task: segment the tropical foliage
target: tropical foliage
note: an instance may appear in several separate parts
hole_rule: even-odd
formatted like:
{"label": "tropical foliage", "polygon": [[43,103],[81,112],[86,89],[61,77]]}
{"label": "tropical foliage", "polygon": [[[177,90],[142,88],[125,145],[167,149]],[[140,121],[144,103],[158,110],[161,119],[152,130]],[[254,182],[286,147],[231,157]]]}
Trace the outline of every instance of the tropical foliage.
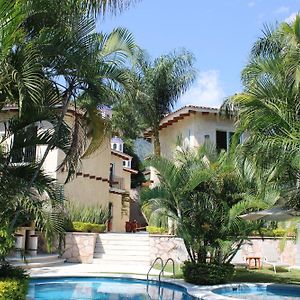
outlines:
{"label": "tropical foliage", "polygon": [[292,23],[283,23],[274,28],[266,28],[262,37],[254,44],[249,61],[242,73],[242,79],[244,87],[243,92],[234,96],[225,103],[224,107],[235,108],[237,115],[238,134],[246,133],[246,139],[242,148],[241,155],[254,163],[258,172],[268,169],[273,169],[273,179],[277,184],[277,190],[281,191],[281,196],[278,200],[278,204],[292,206],[299,209],[300,205],[299,196],[299,177],[300,163],[299,140],[300,124],[299,120],[300,72],[299,66],[300,56],[300,16],[298,15]]}
{"label": "tropical foliage", "polygon": [[22,300],[26,299],[27,293],[29,286],[29,276],[26,271],[20,268],[11,266],[7,264],[0,264],[0,299],[9,299]]}
{"label": "tropical foliage", "polygon": [[67,207],[68,215],[68,219],[72,222],[76,221],[79,222],[86,222],[100,224],[106,224],[107,222],[110,218],[110,214],[108,208],[100,205],[95,205],[87,206],[76,204],[69,204]]}
{"label": "tropical foliage", "polygon": [[250,232],[260,227],[260,223],[249,223],[238,217],[243,213],[259,207],[267,207],[266,203],[247,198],[248,194],[246,192],[247,184],[236,167],[225,152],[218,155],[211,145],[205,145],[196,152],[180,150],[174,162],[164,158],[154,158],[147,162],[157,170],[160,183],[155,188],[143,190],[142,197],[145,206],[150,207],[154,213],[162,213],[176,222],[176,230],[178,235],[183,238],[190,260],[194,263],[206,263],[208,258],[210,263],[221,264],[230,262],[234,255],[242,244],[247,238]]}
{"label": "tropical foliage", "polygon": [[122,124],[120,130],[130,137],[135,138],[140,135],[142,129],[148,128],[153,132],[154,144],[154,151],[156,155],[160,156],[159,127],[161,119],[167,115],[174,107],[179,98],[190,86],[194,81],[196,72],[193,66],[194,58],[190,52],[185,50],[174,51],[166,55],[163,55],[152,61],[148,58],[145,52],[139,52],[135,62],[135,71],[131,76],[131,83],[132,89],[130,89],[123,95],[123,99],[115,109],[116,113],[114,117],[117,123]]}
{"label": "tropical foliage", "polygon": [[[95,14],[122,9],[134,1],[105,0],[101,1],[58,1],[54,0],[38,1],[0,1],[0,108],[5,122],[1,126],[0,147],[0,206],[0,226],[6,228],[8,239],[17,227],[34,221],[36,228],[43,231],[48,239],[63,232],[64,214],[61,189],[53,179],[45,174],[42,167],[50,151],[55,148],[62,150],[65,156],[60,168],[69,171],[65,181],[70,180],[82,155],[91,155],[103,140],[107,125],[98,114],[97,109],[101,103],[111,103],[117,99],[121,89],[125,89],[128,82],[125,67],[129,58],[134,55],[136,47],[132,35],[125,29],[119,27],[109,34],[96,33]],[[36,159],[36,147],[40,145],[46,146]]]}

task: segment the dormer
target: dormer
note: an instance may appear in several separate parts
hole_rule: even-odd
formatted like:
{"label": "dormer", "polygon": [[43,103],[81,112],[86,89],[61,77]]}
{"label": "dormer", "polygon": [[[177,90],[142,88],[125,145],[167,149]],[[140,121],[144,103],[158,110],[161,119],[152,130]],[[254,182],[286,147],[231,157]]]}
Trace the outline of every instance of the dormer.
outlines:
{"label": "dormer", "polygon": [[113,137],[111,140],[111,149],[114,150],[118,151],[123,153],[123,149],[124,143],[122,139],[118,137]]}
{"label": "dormer", "polygon": [[112,109],[108,106],[101,106],[99,109],[101,113],[101,116],[105,119],[111,119],[112,117]]}

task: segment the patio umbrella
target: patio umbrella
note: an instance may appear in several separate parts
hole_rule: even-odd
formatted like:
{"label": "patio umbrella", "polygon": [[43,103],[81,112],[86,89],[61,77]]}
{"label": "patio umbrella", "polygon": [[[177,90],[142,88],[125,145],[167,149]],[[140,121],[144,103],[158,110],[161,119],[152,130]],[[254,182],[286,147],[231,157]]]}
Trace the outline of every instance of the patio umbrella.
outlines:
{"label": "patio umbrella", "polygon": [[242,215],[240,215],[241,218],[245,220],[254,221],[261,219],[268,221],[286,221],[296,217],[300,217],[300,212],[298,212],[292,209],[285,209],[281,207],[277,206],[270,209],[254,212]]}
{"label": "patio umbrella", "polygon": [[[277,206],[270,209],[254,212],[242,215],[240,215],[241,218],[245,220],[254,221],[261,219],[268,221],[287,221],[291,219],[296,217],[300,217],[300,212],[298,212],[292,209],[285,209],[279,206]],[[296,249],[296,263],[295,267],[300,268],[300,224],[299,222],[297,226]]]}

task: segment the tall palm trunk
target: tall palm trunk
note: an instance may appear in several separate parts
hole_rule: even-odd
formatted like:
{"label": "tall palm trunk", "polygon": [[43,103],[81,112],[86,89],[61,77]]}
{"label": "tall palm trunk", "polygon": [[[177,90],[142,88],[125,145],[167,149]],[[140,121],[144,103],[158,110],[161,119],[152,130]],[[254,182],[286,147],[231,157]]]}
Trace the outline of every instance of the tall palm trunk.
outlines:
{"label": "tall palm trunk", "polygon": [[161,147],[159,137],[159,130],[158,128],[154,128],[153,133],[154,150],[154,152],[155,156],[156,156],[160,157],[161,155]]}

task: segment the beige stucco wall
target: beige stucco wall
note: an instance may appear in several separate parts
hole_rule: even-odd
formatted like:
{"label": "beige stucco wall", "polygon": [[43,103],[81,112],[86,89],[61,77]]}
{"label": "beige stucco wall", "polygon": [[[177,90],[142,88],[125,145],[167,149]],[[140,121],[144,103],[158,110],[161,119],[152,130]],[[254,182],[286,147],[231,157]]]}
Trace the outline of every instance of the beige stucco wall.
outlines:
{"label": "beige stucco wall", "polygon": [[[96,152],[87,158],[83,158],[81,161],[81,165],[75,177],[64,186],[65,196],[68,200],[83,204],[84,205],[95,205],[99,204],[108,207],[109,197],[109,182],[110,148],[110,144],[108,138]],[[58,180],[62,183],[64,182],[66,173],[61,171],[58,176]]]}
{"label": "beige stucco wall", "polygon": [[[88,157],[82,158],[77,172],[74,176],[68,183],[64,185],[64,189],[65,199],[85,205],[102,205],[107,207],[110,201],[113,205],[113,220],[112,231],[119,232],[125,231],[125,223],[129,217],[129,203],[122,201],[122,194],[114,194],[110,193],[109,181],[110,165],[112,161],[115,165],[115,175],[122,178],[124,189],[129,193],[131,181],[131,174],[123,170],[123,159],[111,154],[111,150],[110,137],[106,137],[97,151],[92,154]],[[48,175],[56,179],[62,185],[65,181],[67,173],[65,169],[57,171],[57,168],[63,160],[65,155],[61,150],[53,149],[48,155],[42,167]],[[0,112],[0,135],[4,133],[4,122],[16,115],[16,112]],[[37,146],[37,159],[41,159],[47,147],[46,145]],[[72,127],[74,120],[73,116],[69,114],[64,120]],[[43,130],[43,128],[49,128],[51,124],[43,122],[39,124],[39,130]],[[9,147],[10,140],[7,142]]]}
{"label": "beige stucco wall", "polygon": [[112,232],[125,232],[125,222],[129,220],[129,202],[122,200],[123,199],[122,195],[118,194],[110,193],[109,198],[109,202],[111,202],[113,206],[112,231],[111,229]]}
{"label": "beige stucco wall", "polygon": [[131,173],[124,171],[123,166],[123,158],[115,155],[111,154],[111,161],[114,165],[114,175],[117,180],[121,178],[122,182],[122,186],[123,194],[118,193],[118,194],[114,193],[110,189],[109,198],[109,202],[111,202],[113,206],[112,230],[114,232],[125,232],[125,222],[129,220],[129,202],[125,201],[125,199],[128,199],[127,192],[128,194],[130,190],[131,178]]}
{"label": "beige stucco wall", "polygon": [[184,147],[188,146],[191,148],[199,147],[200,145],[204,143],[205,137],[204,139],[205,134],[210,136],[210,140],[214,145],[216,142],[216,131],[218,130],[231,132],[234,131],[234,125],[232,120],[226,119],[218,115],[212,114],[206,114],[204,115],[200,112],[187,116],[181,120],[160,130],[160,136],[161,152],[162,156],[172,159],[176,148],[176,142],[178,141],[178,137],[182,136],[181,137],[182,142]]}

